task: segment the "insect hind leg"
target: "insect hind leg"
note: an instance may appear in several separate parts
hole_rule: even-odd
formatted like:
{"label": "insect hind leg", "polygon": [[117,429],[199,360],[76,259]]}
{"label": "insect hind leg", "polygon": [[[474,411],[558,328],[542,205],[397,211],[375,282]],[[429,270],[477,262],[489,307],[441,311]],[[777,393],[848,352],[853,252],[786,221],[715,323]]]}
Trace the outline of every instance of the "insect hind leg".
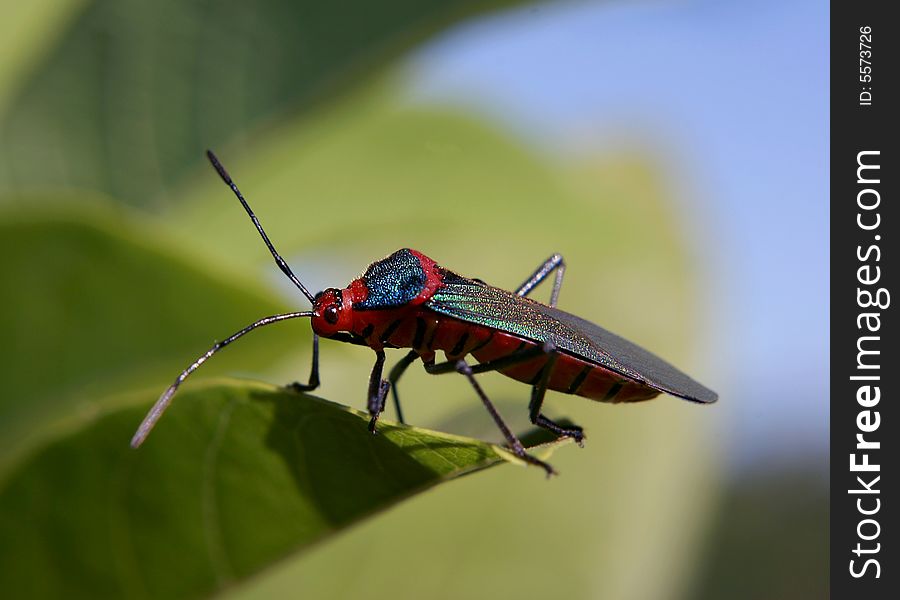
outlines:
{"label": "insect hind leg", "polygon": [[[541,413],[541,409],[553,367],[558,357],[555,344],[549,341],[541,346],[533,346],[513,353],[508,356],[467,367],[474,374],[501,370],[533,359],[544,354],[548,355],[548,359],[542,370],[539,381],[532,387],[531,399],[529,405],[529,416],[532,423],[550,431],[561,437],[565,436],[573,438],[579,445],[583,445],[584,435],[583,430],[580,426],[574,425],[567,427],[558,424]],[[458,361],[448,361],[436,364],[432,361],[424,362],[425,370],[430,374],[442,374],[454,372],[458,372]]]}
{"label": "insect hind leg", "polygon": [[543,367],[539,381],[533,386],[531,398],[529,405],[529,416],[532,423],[550,431],[561,437],[572,437],[579,446],[583,446],[584,435],[583,430],[580,426],[574,425],[567,427],[562,426],[542,414],[541,410],[552,370],[558,357],[552,342],[548,342],[542,348],[549,356],[547,361]]}
{"label": "insect hind leg", "polygon": [[522,443],[508,427],[495,407],[476,380],[472,369],[464,359],[460,359],[455,362],[455,370],[467,377],[480,399],[505,438],[510,449],[520,458],[530,464],[536,465],[544,469],[548,477],[557,473],[550,465],[534,457],[527,453]]}
{"label": "insect hind leg", "polygon": [[525,297],[535,288],[551,273],[556,271],[556,274],[549,305],[554,308],[557,303],[559,294],[564,276],[566,265],[563,257],[560,253],[556,253],[551,256],[540,266],[535,271],[516,291],[517,295]]}

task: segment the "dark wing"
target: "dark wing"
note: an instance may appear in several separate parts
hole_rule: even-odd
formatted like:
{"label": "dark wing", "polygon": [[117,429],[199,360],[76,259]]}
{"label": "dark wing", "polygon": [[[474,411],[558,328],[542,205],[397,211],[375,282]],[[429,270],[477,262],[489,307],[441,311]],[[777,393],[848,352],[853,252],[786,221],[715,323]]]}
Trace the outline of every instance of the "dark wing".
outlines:
{"label": "dark wing", "polygon": [[493,328],[541,343],[550,341],[561,351],[600,365],[623,376],[674,396],[701,403],[716,402],[718,395],[692,379],[671,365],[646,350],[592,323],[566,312],[504,290],[448,273],[443,284],[425,304],[430,310],[471,323]]}

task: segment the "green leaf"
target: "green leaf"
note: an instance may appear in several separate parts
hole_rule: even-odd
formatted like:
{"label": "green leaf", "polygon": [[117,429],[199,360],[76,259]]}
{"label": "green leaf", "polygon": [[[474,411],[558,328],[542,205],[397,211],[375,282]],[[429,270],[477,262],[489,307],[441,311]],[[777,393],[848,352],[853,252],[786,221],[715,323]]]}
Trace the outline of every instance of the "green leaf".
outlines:
{"label": "green leaf", "polygon": [[[43,209],[0,214],[0,263],[5,283],[0,290],[0,327],[5,339],[0,351],[0,378],[5,382],[0,401],[0,467],[10,459],[10,451],[22,443],[34,443],[36,430],[69,416],[96,410],[99,399],[114,391],[170,381],[185,366],[214,342],[257,318],[285,310],[283,306],[257,291],[260,286],[242,279],[221,266],[189,259],[190,254],[159,233],[159,228],[93,204],[83,194],[78,197],[79,210],[51,210],[52,205],[68,204],[55,195],[36,201]],[[247,338],[238,352],[224,352],[205,373],[227,372],[239,366],[245,373],[268,363],[288,348],[297,348],[309,334],[308,324],[268,328]]]}
{"label": "green leaf", "polygon": [[95,0],[86,2],[82,13],[26,79],[0,122],[0,187],[15,191],[49,185],[97,189],[133,205],[151,206],[171,186],[202,161],[203,149],[242,137],[282,115],[310,108],[367,79],[385,63],[441,27],[469,15],[512,2],[478,2],[470,0],[387,0],[373,4],[362,0],[336,3],[283,0],[190,2],[178,0]]}
{"label": "green leaf", "polygon": [[[0,487],[0,580],[10,597],[176,597],[206,595],[241,580],[276,560],[303,549],[420,491],[509,459],[508,453],[493,445],[466,438],[384,423],[378,436],[368,434],[365,414],[324,400],[260,384],[241,382],[222,382],[184,390],[142,448],[133,451],[127,443],[153,396],[145,393],[138,404],[108,412],[60,435],[17,467]],[[534,469],[524,475],[543,480],[543,470]],[[543,457],[559,443],[543,446]]]}
{"label": "green leaf", "polygon": [[0,8],[4,17],[0,22],[0,114],[4,114],[8,96],[15,91],[21,78],[27,77],[34,64],[40,60],[40,55],[53,40],[65,29],[81,7],[81,0],[33,0],[26,3],[0,0]]}

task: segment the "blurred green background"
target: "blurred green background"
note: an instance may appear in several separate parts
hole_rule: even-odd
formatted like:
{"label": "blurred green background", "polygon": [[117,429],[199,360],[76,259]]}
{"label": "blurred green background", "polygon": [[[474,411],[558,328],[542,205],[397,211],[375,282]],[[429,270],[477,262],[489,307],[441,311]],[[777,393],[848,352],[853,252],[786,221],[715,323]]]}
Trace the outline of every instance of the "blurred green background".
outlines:
{"label": "blurred green background", "polygon": [[[463,274],[513,289],[549,254],[560,251],[569,263],[560,305],[653,350],[721,393],[720,404],[701,408],[667,397],[634,406],[599,405],[580,398],[550,394],[549,411],[586,427],[586,448],[563,447],[552,460],[563,476],[548,482],[534,470],[501,466],[426,492],[246,581],[230,583],[226,597],[545,597],[649,599],[708,598],[823,598],[826,594],[825,458],[816,430],[802,434],[803,444],[780,444],[767,419],[734,407],[802,404],[813,391],[797,383],[777,388],[740,347],[772,348],[739,330],[757,314],[728,280],[751,280],[756,268],[773,275],[771,257],[741,249],[780,243],[742,230],[727,236],[728,217],[744,220],[745,203],[728,194],[728,181],[685,159],[672,132],[686,125],[676,110],[615,108],[605,123],[583,107],[609,102],[584,90],[628,84],[652,97],[647,81],[678,89],[692,87],[689,75],[636,68],[626,80],[584,66],[610,58],[593,45],[602,21],[634,23],[640,53],[660,57],[691,46],[676,34],[690,18],[714,24],[743,22],[743,11],[707,3],[532,3],[456,1],[319,4],[306,2],[43,0],[26,4],[5,2],[0,30],[0,329],[6,333],[0,356],[0,488],[47,445],[146,390],[160,389],[211,342],[268,313],[306,308],[305,302],[282,277],[236,202],[205,162],[203,150],[214,148],[252,204],[276,245],[310,289],[345,285],[373,260],[408,245]],[[289,323],[256,332],[203,368],[197,379],[226,374],[282,383],[306,377],[309,331],[305,323]],[[464,380],[430,378],[414,367],[402,382],[408,422],[496,442],[498,437]],[[321,397],[362,408],[372,355],[364,349],[323,342]],[[708,52],[727,65],[716,77],[720,88],[744,60],[769,60],[763,25]],[[482,383],[518,431],[527,428],[527,387],[489,373]],[[730,167],[765,178],[767,165],[724,151],[722,174]],[[776,143],[824,151],[789,128]],[[769,102],[764,90],[736,90],[759,106]],[[574,57],[570,35],[590,42],[579,60]],[[812,379],[827,373],[816,357],[803,375]],[[790,18],[825,10],[802,1]],[[755,125],[751,122],[726,133],[739,138]],[[715,207],[701,203],[719,190],[722,198]]]}

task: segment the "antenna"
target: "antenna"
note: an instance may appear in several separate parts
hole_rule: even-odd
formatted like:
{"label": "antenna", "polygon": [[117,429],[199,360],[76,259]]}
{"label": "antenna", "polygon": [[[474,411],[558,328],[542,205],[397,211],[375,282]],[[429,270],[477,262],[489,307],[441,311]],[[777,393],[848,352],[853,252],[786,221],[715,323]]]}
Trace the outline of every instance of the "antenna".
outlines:
{"label": "antenna", "polygon": [[138,448],[144,441],[163,413],[171,403],[172,399],[180,385],[199,367],[217,352],[244,335],[257,328],[284,320],[305,317],[312,317],[314,313],[310,311],[302,311],[275,315],[263,318],[245,327],[222,341],[217,343],[197,359],[179,375],[170,387],[166,389],[145,417],[131,441],[131,447]]}
{"label": "antenna", "polygon": [[287,263],[276,250],[261,225],[258,219],[236,185],[233,181],[228,173],[211,150],[207,150],[206,154],[211,163],[222,179],[231,189],[242,205],[254,224],[272,255],[276,263],[281,270],[308,299],[312,303],[316,302],[314,297],[299,280],[292,271]]}

